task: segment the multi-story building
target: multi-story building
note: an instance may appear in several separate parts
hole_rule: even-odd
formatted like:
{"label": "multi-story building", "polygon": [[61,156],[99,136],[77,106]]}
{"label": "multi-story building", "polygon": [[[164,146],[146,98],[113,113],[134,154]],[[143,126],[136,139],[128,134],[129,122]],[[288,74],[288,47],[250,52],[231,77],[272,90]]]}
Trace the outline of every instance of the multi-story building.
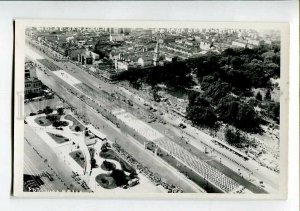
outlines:
{"label": "multi-story building", "polygon": [[110,41],[113,42],[120,42],[124,41],[125,37],[124,34],[110,34]]}
{"label": "multi-story building", "polygon": [[25,92],[24,90],[25,97],[30,95],[31,94],[36,95],[41,93],[42,89],[41,90],[42,86],[42,82],[37,78],[33,77],[30,77],[25,79]]}
{"label": "multi-story building", "polygon": [[114,58],[114,61],[115,69],[122,70],[128,70],[133,68],[134,67],[133,62],[132,62],[128,59],[123,58],[122,54],[118,54],[120,55],[116,58]]}
{"label": "multi-story building", "polygon": [[232,44],[233,48],[234,47],[246,48],[247,46],[247,41],[233,41]]}
{"label": "multi-story building", "polygon": [[259,46],[261,43],[261,41],[259,40],[251,39],[247,39],[249,45],[250,44],[255,46]]}
{"label": "multi-story building", "polygon": [[138,60],[138,64],[142,67],[154,66],[153,65],[153,58],[152,56],[148,56],[147,55],[140,57]]}
{"label": "multi-story building", "polygon": [[24,90],[25,97],[27,97],[31,95],[34,96],[40,94],[42,90],[42,82],[37,78],[36,74],[36,70],[32,63],[31,62],[27,62],[25,65],[25,92]]}
{"label": "multi-story building", "polygon": [[90,65],[94,63],[94,61],[99,60],[99,55],[93,52],[88,50],[89,49],[85,49],[83,53],[78,54],[78,61],[82,63],[83,65],[87,64],[91,64]]}

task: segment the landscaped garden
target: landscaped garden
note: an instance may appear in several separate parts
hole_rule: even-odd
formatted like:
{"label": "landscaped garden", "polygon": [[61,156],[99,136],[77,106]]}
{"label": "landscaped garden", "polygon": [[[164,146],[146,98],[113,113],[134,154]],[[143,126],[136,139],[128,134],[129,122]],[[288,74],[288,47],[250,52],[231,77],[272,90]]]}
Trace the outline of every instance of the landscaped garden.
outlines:
{"label": "landscaped garden", "polygon": [[86,164],[86,160],[81,150],[76,150],[78,151],[74,151],[69,154],[82,168],[84,168]]}
{"label": "landscaped garden", "polygon": [[65,119],[73,122],[73,124],[74,125],[70,126],[70,128],[72,131],[80,132],[78,131],[83,131],[85,128],[78,120],[71,115],[70,116],[69,114],[65,116]]}
{"label": "landscaped garden", "polygon": [[113,189],[117,187],[118,187],[115,180],[112,176],[109,175],[111,174],[100,174],[95,178],[98,184],[102,187],[106,189]]}
{"label": "landscaped garden", "polygon": [[[105,147],[100,153],[100,157],[101,157],[105,159],[111,159],[116,161],[120,163],[122,169],[117,169],[115,164],[111,162],[105,160],[101,165],[101,168],[106,171],[111,171],[111,173],[107,174],[99,174],[96,178],[96,180],[101,187],[108,189],[112,189],[118,187],[126,186],[130,180],[136,177],[136,172],[134,168],[132,167],[117,154],[117,153],[112,150]],[[125,174],[125,171],[130,173],[130,175],[129,176]]]}
{"label": "landscaped garden", "polygon": [[56,143],[60,144],[65,143],[69,141],[69,139],[63,136],[57,134],[47,133],[49,136],[50,134],[50,136]]}
{"label": "landscaped garden", "polygon": [[117,153],[110,149],[105,149],[107,150],[102,150],[100,153],[100,157],[104,158],[105,159],[112,159],[120,163],[122,170],[123,170],[130,173],[136,173],[136,170],[120,157]]}
{"label": "landscaped garden", "polygon": [[38,125],[43,126],[48,126],[53,125],[55,127],[68,126],[68,122],[64,121],[60,121],[61,115],[57,114],[49,114],[45,116],[38,117],[34,120]]}
{"label": "landscaped garden", "polygon": [[104,160],[106,161],[103,161],[102,165],[101,163],[101,168],[106,171],[111,171],[115,169],[116,169],[116,165],[114,163]]}
{"label": "landscaped garden", "polygon": [[36,123],[41,126],[50,126],[52,123],[50,120],[46,119],[46,116],[40,116],[42,117],[38,117],[34,119],[35,123]]}
{"label": "landscaped garden", "polygon": [[108,189],[112,189],[117,187],[121,187],[128,184],[128,182],[132,179],[129,175],[128,177],[123,170],[115,169],[113,169],[111,173],[107,174],[101,174],[97,175],[96,180],[101,187]]}

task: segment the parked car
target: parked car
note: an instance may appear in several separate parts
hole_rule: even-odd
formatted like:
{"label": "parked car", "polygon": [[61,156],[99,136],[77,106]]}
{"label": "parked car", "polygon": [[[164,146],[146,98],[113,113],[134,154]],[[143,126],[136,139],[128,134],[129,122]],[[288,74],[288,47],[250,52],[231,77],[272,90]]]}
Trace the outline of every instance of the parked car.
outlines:
{"label": "parked car", "polygon": [[180,123],[179,126],[180,128],[185,129],[186,127],[187,126],[182,123]]}

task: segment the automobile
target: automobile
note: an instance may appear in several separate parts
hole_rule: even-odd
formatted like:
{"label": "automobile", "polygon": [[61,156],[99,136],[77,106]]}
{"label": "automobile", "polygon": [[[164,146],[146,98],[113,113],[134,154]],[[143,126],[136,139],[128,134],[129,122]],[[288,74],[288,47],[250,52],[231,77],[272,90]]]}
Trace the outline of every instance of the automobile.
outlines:
{"label": "automobile", "polygon": [[186,127],[187,126],[182,123],[180,123],[179,126],[180,128],[185,129]]}

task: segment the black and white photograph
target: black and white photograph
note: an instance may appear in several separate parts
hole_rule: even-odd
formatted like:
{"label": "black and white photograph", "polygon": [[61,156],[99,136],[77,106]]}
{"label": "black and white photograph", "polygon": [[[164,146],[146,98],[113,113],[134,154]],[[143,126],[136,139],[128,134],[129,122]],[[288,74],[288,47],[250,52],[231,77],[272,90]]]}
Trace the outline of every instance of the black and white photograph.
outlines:
{"label": "black and white photograph", "polygon": [[146,198],[253,199],[283,199],[287,197],[288,99],[289,70],[288,65],[289,32],[287,24],[279,23],[203,22],[107,21],[28,20],[16,19],[15,24],[15,51],[14,144],[14,195],[27,197],[60,196],[78,196],[98,198]]}

